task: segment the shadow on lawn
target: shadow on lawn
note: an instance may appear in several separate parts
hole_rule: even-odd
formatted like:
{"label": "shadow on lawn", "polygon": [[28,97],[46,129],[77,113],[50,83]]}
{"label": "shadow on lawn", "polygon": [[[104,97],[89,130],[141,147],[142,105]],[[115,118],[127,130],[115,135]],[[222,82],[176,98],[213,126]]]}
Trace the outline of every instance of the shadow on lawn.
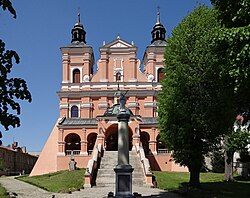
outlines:
{"label": "shadow on lawn", "polygon": [[181,196],[176,193],[172,192],[166,192],[168,191],[164,192],[160,192],[160,193],[156,195],[142,196],[144,198],[181,198],[184,196]]}
{"label": "shadow on lawn", "polygon": [[246,178],[241,176],[237,176],[233,178],[237,181],[250,181],[250,178]]}
{"label": "shadow on lawn", "polygon": [[186,185],[186,183],[183,183],[184,188],[182,186],[179,190],[173,191],[179,194],[183,197],[194,198],[249,198],[250,196],[250,182],[246,182],[244,183],[237,179],[237,181],[235,182],[209,182],[201,183],[201,188],[199,189],[191,189],[187,190]]}

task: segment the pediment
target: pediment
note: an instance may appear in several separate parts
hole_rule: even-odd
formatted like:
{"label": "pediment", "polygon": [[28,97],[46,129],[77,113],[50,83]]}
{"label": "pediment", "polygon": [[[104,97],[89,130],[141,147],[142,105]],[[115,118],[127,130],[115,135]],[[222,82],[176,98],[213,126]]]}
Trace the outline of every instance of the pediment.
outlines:
{"label": "pediment", "polygon": [[129,47],[121,42],[118,42],[109,47],[112,48],[124,48],[125,46],[125,48]]}
{"label": "pediment", "polygon": [[118,39],[115,40],[103,46],[103,47],[110,48],[129,48],[134,47],[133,45],[125,41],[118,38]]}

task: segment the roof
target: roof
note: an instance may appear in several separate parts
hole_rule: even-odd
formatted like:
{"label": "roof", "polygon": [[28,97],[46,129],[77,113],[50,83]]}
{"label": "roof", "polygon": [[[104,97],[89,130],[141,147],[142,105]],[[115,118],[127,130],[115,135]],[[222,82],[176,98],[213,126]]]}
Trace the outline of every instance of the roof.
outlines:
{"label": "roof", "polygon": [[[98,122],[98,119],[96,118],[63,118],[58,122],[59,126],[97,126]],[[140,117],[140,118],[142,122],[139,124],[149,125],[159,124],[158,123],[157,118],[155,117]],[[104,119],[106,117],[108,119],[114,117],[114,115],[110,117],[108,116],[102,116],[98,118],[100,118]],[[132,118],[138,116],[135,116],[131,115]]]}
{"label": "roof", "polygon": [[59,121],[58,125],[59,123],[59,126],[90,126],[97,125],[97,121],[96,118],[63,118]]}
{"label": "roof", "polygon": [[157,117],[141,117],[142,123],[143,124],[158,124]]}
{"label": "roof", "polygon": [[164,46],[164,48],[167,44],[168,43],[164,40],[157,40],[153,42],[150,46]]}
{"label": "roof", "polygon": [[84,43],[85,42],[77,41],[73,41],[73,42],[65,46],[61,47],[62,48],[85,48],[83,47],[87,48],[91,47],[91,46]]}

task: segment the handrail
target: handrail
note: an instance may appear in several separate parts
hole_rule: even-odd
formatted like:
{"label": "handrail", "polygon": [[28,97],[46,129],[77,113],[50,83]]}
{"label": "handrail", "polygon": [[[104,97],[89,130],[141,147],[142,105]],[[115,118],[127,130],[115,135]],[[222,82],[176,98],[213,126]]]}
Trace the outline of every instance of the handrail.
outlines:
{"label": "handrail", "polygon": [[140,160],[143,166],[143,170],[146,182],[146,185],[152,186],[152,173],[151,168],[149,162],[149,160],[145,157],[145,153],[143,147],[138,144],[136,144],[135,147],[136,152],[139,154],[140,158]]}
{"label": "handrail", "polygon": [[86,170],[84,175],[85,177],[85,181],[84,188],[91,188],[94,184],[95,186],[95,181],[97,174],[97,170],[99,167],[100,163],[100,159],[102,155],[103,151],[103,146],[102,144],[98,144],[95,149],[94,149],[92,153],[92,157],[88,162]]}

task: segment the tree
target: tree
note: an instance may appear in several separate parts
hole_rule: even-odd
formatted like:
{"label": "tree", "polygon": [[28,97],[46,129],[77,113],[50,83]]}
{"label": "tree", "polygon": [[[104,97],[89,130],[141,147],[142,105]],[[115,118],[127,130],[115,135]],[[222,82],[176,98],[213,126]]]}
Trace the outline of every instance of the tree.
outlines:
{"label": "tree", "polygon": [[249,15],[250,11],[250,1],[248,0],[237,0],[239,1],[231,0],[211,0],[211,2],[215,7],[215,8],[219,10],[219,18],[220,18],[223,25],[228,28],[237,27],[241,27],[249,25],[250,21]]}
{"label": "tree", "polygon": [[[218,19],[221,20],[221,27],[217,37],[216,45],[214,50],[222,57],[224,62],[227,66],[223,72],[223,75],[228,77],[227,81],[232,83],[234,87],[234,91],[232,94],[232,105],[236,115],[240,113],[249,112],[250,102],[249,98],[250,94],[249,90],[250,84],[250,69],[249,65],[250,61],[250,0],[240,0],[236,1],[232,0],[211,0],[212,3],[219,12]],[[246,141],[247,143],[249,136],[240,130],[235,131],[231,129],[225,139],[225,174],[224,178],[227,182],[233,180],[233,170],[232,168],[234,150],[239,150]]]}
{"label": "tree", "polygon": [[213,151],[211,158],[212,172],[219,173],[224,173],[225,167],[224,156],[224,152],[220,149]]}
{"label": "tree", "polygon": [[[31,102],[31,95],[27,87],[25,80],[18,78],[11,78],[8,76],[11,72],[12,67],[14,62],[18,64],[20,60],[19,56],[15,51],[11,50],[5,50],[5,44],[0,38],[0,123],[7,131],[11,125],[14,128],[20,126],[20,120],[18,116],[20,113],[20,106],[18,102],[16,102],[17,99],[22,100],[26,100]],[[5,10],[8,9],[12,14],[15,19],[16,17],[16,13],[9,0],[0,0],[0,5],[4,11]]]}
{"label": "tree", "polygon": [[200,182],[199,177],[204,157],[208,152],[212,151],[214,146],[220,142],[221,138],[232,122],[230,115],[232,114],[230,106],[230,92],[232,89],[230,85],[224,86],[221,79],[222,66],[213,52],[214,36],[220,26],[217,17],[217,12],[202,6],[195,9],[193,13],[189,14],[172,32],[172,37],[168,39],[165,54],[165,68],[164,66],[165,77],[162,82],[162,90],[159,95],[159,117],[160,133],[168,148],[173,151],[173,158],[179,163],[188,167],[190,174],[189,184],[193,187],[199,187]]}
{"label": "tree", "polygon": [[12,14],[15,19],[16,17],[16,12],[12,5],[11,1],[9,0],[0,0],[0,8],[1,6],[3,10],[4,10],[8,9],[11,14]]}
{"label": "tree", "polygon": [[225,140],[225,169],[224,180],[227,181],[234,181],[233,174],[233,158],[234,154],[236,151],[243,154],[248,152],[247,145],[250,144],[250,124],[249,115],[246,113],[242,115],[238,115],[234,124],[234,128],[231,133],[226,136]]}

